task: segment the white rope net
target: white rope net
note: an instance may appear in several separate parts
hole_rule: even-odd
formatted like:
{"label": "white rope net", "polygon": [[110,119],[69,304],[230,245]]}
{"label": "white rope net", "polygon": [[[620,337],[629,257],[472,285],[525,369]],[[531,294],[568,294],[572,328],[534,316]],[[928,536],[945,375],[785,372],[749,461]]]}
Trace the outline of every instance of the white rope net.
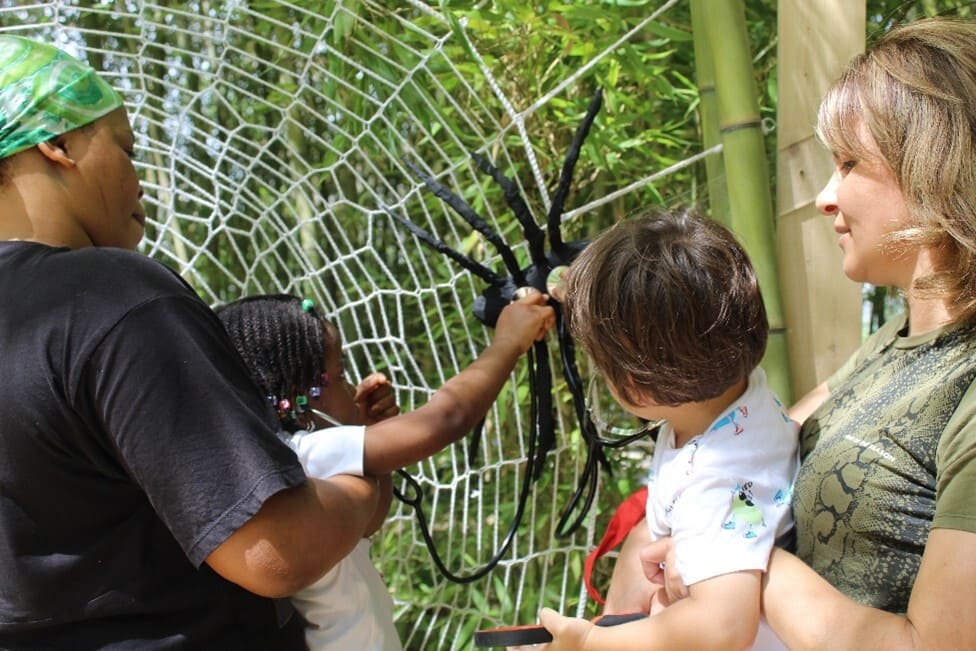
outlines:
{"label": "white rope net", "polygon": [[[259,292],[287,292],[313,298],[342,330],[352,380],[378,369],[392,377],[402,409],[415,408],[486,346],[492,333],[471,315],[472,302],[485,285],[455,263],[423,246],[387,215],[385,206],[437,235],[449,246],[506,275],[493,248],[430,193],[402,161],[407,157],[468,201],[525,260],[523,235],[496,185],[472,165],[470,152],[481,152],[517,183],[538,223],[543,226],[566,148],[594,90],[612,78],[618,89],[630,84],[636,97],[653,97],[653,72],[644,80],[629,72],[653,59],[666,68],[674,41],[661,22],[677,0],[631,10],[602,43],[565,61],[569,43],[537,55],[553,57],[544,78],[522,78],[515,60],[478,36],[479,6],[455,13],[418,1],[288,2],[284,0],[25,2],[0,1],[0,29],[51,41],[95,65],[123,93],[134,125],[150,220],[143,251],[180,272],[211,305]],[[616,473],[610,483],[604,473],[593,510],[571,537],[555,537],[557,521],[581,478],[586,453],[563,381],[554,340],[550,340],[556,410],[556,443],[542,477],[531,486],[516,536],[496,567],[483,578],[459,586],[436,569],[412,509],[398,501],[374,543],[374,557],[395,598],[397,624],[407,649],[469,649],[474,629],[533,621],[543,604],[570,614],[593,616],[581,579],[584,556],[600,535],[608,512],[635,483],[646,448],[632,447],[609,454]],[[463,442],[408,470],[418,480],[435,547],[449,571],[464,577],[484,566],[506,540],[524,483],[530,427],[528,363],[521,363],[489,415],[477,454],[470,460]],[[579,164],[563,218],[567,240],[582,239],[646,204],[695,194],[688,168],[702,155],[686,137],[694,119],[691,107],[669,146],[688,162],[662,170],[649,143],[600,141],[604,120],[622,124],[624,113],[609,105],[598,118]],[[642,156],[642,173],[615,178],[604,169],[620,156]],[[676,174],[668,191],[654,182],[664,174]],[[615,3],[595,4],[594,20]]]}

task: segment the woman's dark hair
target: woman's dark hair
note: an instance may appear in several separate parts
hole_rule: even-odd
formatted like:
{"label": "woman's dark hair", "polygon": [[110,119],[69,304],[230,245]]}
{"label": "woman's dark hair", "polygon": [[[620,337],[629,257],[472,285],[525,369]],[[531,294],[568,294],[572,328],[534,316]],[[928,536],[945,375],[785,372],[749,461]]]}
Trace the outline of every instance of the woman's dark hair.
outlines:
{"label": "woman's dark hair", "polygon": [[713,398],[750,374],[764,355],[768,331],[768,322],[758,282],[745,251],[726,228],[691,211],[654,213],[618,223],[591,242],[569,268],[564,308],[570,332],[621,397],[638,406],[646,397],[658,404],[671,406]]}
{"label": "woman's dark hair", "polygon": [[[297,396],[304,395],[310,387],[319,385],[324,369],[327,339],[336,336],[332,326],[322,318],[311,303],[290,295],[277,294],[246,297],[218,308],[216,312],[261,390],[276,403],[285,398],[294,405]],[[286,425],[295,419],[285,412],[282,419]]]}

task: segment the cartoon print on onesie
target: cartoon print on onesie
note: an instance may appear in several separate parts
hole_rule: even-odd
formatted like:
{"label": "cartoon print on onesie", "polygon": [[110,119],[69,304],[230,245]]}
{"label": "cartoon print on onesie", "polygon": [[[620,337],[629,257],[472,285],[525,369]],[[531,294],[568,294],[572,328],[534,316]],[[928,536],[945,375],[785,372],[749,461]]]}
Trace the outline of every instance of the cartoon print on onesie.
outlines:
{"label": "cartoon print on onesie", "polygon": [[740,522],[747,524],[747,529],[744,534],[744,538],[755,538],[757,534],[753,530],[753,526],[766,526],[762,509],[755,504],[752,492],[752,481],[747,481],[736,486],[732,493],[730,518],[721,526],[725,529],[735,530]]}

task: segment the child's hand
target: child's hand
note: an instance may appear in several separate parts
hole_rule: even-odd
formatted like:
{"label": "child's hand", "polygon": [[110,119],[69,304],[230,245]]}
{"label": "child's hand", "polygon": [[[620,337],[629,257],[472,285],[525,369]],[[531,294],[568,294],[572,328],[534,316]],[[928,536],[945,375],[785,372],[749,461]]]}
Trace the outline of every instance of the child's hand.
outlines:
{"label": "child's hand", "polygon": [[396,397],[393,386],[383,373],[372,373],[362,380],[356,387],[354,401],[359,412],[362,424],[370,425],[398,414],[400,410],[396,401]]}
{"label": "child's hand", "polygon": [[594,626],[592,622],[584,619],[565,617],[550,608],[543,608],[540,612],[539,618],[540,622],[553,636],[553,641],[549,644],[520,647],[508,647],[514,651],[577,651],[581,649]]}
{"label": "child's hand", "polygon": [[663,607],[690,595],[688,591],[676,569],[676,557],[673,542],[669,536],[646,545],[639,553],[640,559],[646,576],[653,583],[662,584],[666,590],[660,590],[655,594],[656,604],[652,601],[652,606]]}
{"label": "child's hand", "polygon": [[656,586],[659,588],[652,594],[650,603],[649,612],[651,616],[656,615],[665,610],[671,603],[663,586]]}
{"label": "child's hand", "polygon": [[549,296],[533,290],[505,307],[501,312],[496,325],[495,341],[506,339],[513,341],[518,345],[520,352],[525,353],[534,341],[541,341],[546,333],[555,323],[555,312],[552,307],[547,305]]}

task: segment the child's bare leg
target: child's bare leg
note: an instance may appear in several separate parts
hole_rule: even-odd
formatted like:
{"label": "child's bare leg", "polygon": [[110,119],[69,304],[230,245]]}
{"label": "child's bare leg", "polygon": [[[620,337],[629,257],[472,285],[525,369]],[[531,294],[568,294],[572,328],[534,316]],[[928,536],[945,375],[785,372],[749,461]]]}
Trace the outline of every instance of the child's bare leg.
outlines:
{"label": "child's bare leg", "polygon": [[651,583],[646,577],[641,563],[640,550],[653,540],[643,518],[631,531],[625,539],[618,557],[615,562],[603,612],[605,614],[621,614],[637,612],[650,613],[651,597],[660,585]]}

